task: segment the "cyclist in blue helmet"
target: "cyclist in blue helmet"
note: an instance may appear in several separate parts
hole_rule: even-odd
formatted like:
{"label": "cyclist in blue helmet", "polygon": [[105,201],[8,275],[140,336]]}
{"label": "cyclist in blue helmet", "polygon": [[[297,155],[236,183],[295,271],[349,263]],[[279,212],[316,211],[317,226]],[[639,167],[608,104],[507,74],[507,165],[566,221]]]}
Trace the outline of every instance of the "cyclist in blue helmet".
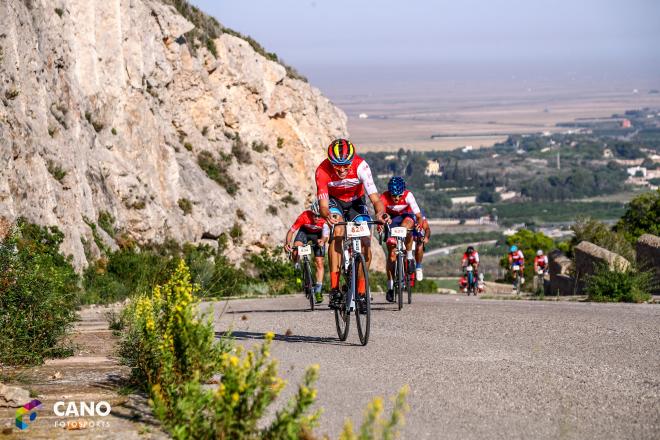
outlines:
{"label": "cyclist in blue helmet", "polygon": [[[422,213],[418,205],[412,192],[406,189],[406,184],[404,179],[399,176],[393,176],[388,183],[388,190],[381,194],[381,199],[385,207],[386,213],[391,217],[391,227],[401,226],[411,229],[415,227],[420,228],[423,221]],[[388,288],[386,296],[387,301],[394,302],[393,279],[393,273],[396,256],[395,255],[396,239],[392,237],[387,240],[389,255],[387,267],[388,283]],[[408,234],[405,241],[406,245],[407,271],[411,274],[415,272],[416,264],[412,249],[413,241],[413,234]]]}

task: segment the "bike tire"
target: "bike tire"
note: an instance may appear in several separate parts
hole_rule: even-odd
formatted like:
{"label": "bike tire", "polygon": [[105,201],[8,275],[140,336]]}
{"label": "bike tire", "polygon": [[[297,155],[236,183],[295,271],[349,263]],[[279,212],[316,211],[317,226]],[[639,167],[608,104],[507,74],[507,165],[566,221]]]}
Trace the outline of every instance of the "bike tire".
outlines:
{"label": "bike tire", "polygon": [[406,274],[407,280],[406,285],[408,300],[408,301],[409,306],[412,302],[412,285],[411,281],[412,275],[408,274]]}
{"label": "bike tire", "polygon": [[357,284],[357,276],[360,272],[364,276],[365,284],[365,294],[366,314],[361,314],[357,309],[355,314],[359,339],[363,346],[367,344],[370,333],[371,311],[368,271],[366,266],[366,262],[363,255],[359,254],[354,260],[354,272],[356,279],[356,286]]}
{"label": "bike tire", "polygon": [[315,309],[315,296],[313,292],[312,278],[311,274],[311,270],[309,260],[305,257],[303,267],[303,278],[305,293],[309,300],[311,310],[314,311]]}
{"label": "bike tire", "polygon": [[469,271],[468,274],[468,291],[467,293],[469,297],[471,294],[474,295],[473,279],[473,275],[471,271]]}
{"label": "bike tire", "polygon": [[[344,287],[342,290],[343,299],[341,307],[339,309],[335,309],[335,320],[338,337],[342,341],[346,341],[350,328],[350,314],[349,305],[347,302],[348,291],[351,285],[351,271],[345,272],[341,270],[343,280],[340,281],[340,286]],[[341,266],[343,269],[343,260]]]}
{"label": "bike tire", "polygon": [[403,256],[399,255],[397,258],[397,268],[396,278],[397,280],[395,285],[398,286],[396,291],[398,306],[398,310],[401,310],[403,306],[403,292],[405,276]]}

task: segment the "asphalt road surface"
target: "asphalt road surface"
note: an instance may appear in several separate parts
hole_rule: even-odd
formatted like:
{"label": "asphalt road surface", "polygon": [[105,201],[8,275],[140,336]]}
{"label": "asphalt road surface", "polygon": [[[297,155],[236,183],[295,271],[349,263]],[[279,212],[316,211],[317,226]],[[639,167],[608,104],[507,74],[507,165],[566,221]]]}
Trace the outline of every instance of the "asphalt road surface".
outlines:
{"label": "asphalt road surface", "polygon": [[265,332],[274,331],[273,356],[280,360],[280,372],[289,382],[284,397],[292,393],[306,366],[317,363],[321,365],[317,404],[325,410],[318,433],[337,438],[347,416],[359,425],[366,404],[375,396],[393,396],[405,383],[410,386],[409,403],[411,408],[401,435],[405,439],[558,439],[660,439],[660,306],[560,302],[483,300],[461,296],[418,295],[400,313],[380,295],[375,297],[370,341],[366,347],[360,346],[354,320],[348,340],[344,344],[337,339],[333,314],[325,305],[315,312],[310,312],[304,296],[272,299],[238,300],[215,304],[217,331],[233,328],[235,338],[248,346],[261,341]]}

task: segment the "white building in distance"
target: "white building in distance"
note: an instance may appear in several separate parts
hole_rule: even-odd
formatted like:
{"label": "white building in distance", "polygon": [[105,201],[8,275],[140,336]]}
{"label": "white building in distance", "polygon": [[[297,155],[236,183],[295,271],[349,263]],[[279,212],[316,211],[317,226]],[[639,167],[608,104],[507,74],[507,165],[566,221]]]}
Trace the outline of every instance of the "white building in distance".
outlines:
{"label": "white building in distance", "polygon": [[434,160],[428,160],[427,163],[424,174],[425,173],[426,176],[440,176],[443,174],[440,170],[440,164],[438,161]]}

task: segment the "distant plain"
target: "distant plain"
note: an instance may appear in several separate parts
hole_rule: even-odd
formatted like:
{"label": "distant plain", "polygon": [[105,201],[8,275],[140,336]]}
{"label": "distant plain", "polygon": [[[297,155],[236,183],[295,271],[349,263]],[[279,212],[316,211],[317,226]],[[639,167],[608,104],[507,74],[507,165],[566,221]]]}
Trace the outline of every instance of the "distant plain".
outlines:
{"label": "distant plain", "polygon": [[[347,113],[350,138],[363,151],[395,151],[401,148],[417,150],[447,150],[470,145],[475,148],[491,146],[512,134],[566,131],[567,128],[557,127],[556,123],[571,122],[581,118],[600,118],[623,113],[628,110],[650,107],[660,107],[660,93],[650,93],[652,87],[637,88],[626,84],[609,85],[602,83],[595,85],[584,84],[553,85],[510,82],[505,84],[447,84],[420,91],[401,91],[391,90],[387,93],[371,93],[333,96],[333,102]],[[364,119],[358,116],[363,112],[369,117]],[[432,135],[441,135],[431,140]]]}

